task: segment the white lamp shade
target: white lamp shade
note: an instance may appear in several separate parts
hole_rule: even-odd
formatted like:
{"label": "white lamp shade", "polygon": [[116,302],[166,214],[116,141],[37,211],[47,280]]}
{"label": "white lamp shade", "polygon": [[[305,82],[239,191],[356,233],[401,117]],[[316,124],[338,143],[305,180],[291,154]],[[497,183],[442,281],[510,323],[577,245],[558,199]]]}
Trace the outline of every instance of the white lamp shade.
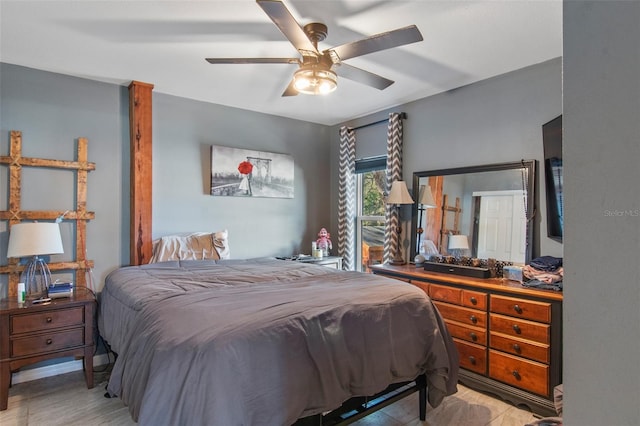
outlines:
{"label": "white lamp shade", "polygon": [[7,257],[14,258],[43,255],[64,253],[59,226],[57,223],[36,222],[24,223],[14,224],[10,229]]}
{"label": "white lamp shade", "polygon": [[469,249],[469,245],[467,236],[465,235],[450,235],[449,237],[448,244],[448,248],[451,249]]}
{"label": "white lamp shade", "polygon": [[387,198],[386,203],[389,204],[413,204],[414,201],[410,195],[405,182],[403,181],[394,181],[392,184],[391,190]]}
{"label": "white lamp shade", "polygon": [[436,205],[431,189],[428,185],[424,185],[420,187],[419,199],[419,203],[421,204],[426,208],[435,208]]}

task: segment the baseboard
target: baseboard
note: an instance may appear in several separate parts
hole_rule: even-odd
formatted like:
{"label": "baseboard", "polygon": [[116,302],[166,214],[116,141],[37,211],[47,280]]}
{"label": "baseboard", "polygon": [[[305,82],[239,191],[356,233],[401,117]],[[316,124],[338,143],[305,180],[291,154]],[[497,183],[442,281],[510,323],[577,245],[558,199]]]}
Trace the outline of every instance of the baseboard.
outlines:
{"label": "baseboard", "polygon": [[[12,374],[12,384],[16,384],[35,380],[81,370],[83,369],[83,360],[75,360],[37,368],[21,370]],[[108,364],[110,362],[108,354],[101,354],[93,357],[93,365],[96,366]]]}

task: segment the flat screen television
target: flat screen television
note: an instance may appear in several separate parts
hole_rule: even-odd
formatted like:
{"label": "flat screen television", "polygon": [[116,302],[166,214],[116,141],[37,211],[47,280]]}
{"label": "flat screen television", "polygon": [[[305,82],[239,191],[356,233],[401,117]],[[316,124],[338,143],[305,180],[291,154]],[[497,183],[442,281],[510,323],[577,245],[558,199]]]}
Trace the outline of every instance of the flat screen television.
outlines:
{"label": "flat screen television", "polygon": [[545,182],[547,213],[547,234],[549,238],[557,241],[562,242],[563,238],[563,174],[562,151],[562,115],[542,125],[544,156]]}

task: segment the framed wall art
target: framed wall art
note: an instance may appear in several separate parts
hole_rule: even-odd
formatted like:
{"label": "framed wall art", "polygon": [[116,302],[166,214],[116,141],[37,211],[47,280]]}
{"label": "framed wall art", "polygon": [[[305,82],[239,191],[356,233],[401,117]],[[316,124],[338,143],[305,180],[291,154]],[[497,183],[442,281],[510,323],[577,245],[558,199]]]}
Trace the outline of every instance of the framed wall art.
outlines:
{"label": "framed wall art", "polygon": [[211,145],[211,196],[261,197],[282,198],[294,198],[294,164],[292,156],[285,154],[272,153],[261,151]]}

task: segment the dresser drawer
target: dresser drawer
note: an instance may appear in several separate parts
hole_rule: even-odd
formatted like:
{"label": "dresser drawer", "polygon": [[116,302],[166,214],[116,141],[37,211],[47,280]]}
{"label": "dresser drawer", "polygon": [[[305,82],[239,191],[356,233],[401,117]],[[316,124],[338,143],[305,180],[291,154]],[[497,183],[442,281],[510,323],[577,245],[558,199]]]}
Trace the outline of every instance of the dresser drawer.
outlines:
{"label": "dresser drawer", "polygon": [[492,295],[491,298],[491,312],[499,313],[525,319],[547,323],[551,322],[551,303],[540,302],[509,297]]}
{"label": "dresser drawer", "polygon": [[454,342],[459,352],[459,357],[460,367],[469,370],[473,371],[479,374],[486,375],[487,368],[486,365],[486,359],[487,349],[484,347],[453,338]]}
{"label": "dresser drawer", "polygon": [[501,353],[494,350],[489,350],[489,376],[494,379],[501,381],[516,387],[521,388],[546,397],[549,397],[549,368],[547,365],[517,357]]}
{"label": "dresser drawer", "polygon": [[469,325],[477,327],[486,328],[487,322],[487,313],[473,309],[458,306],[439,302],[434,302],[439,311],[445,319],[453,320],[463,324]]}
{"label": "dresser drawer", "polygon": [[528,340],[519,339],[499,333],[491,332],[490,337],[490,347],[498,350],[544,363],[548,364],[550,361],[550,345],[533,342]]}
{"label": "dresser drawer", "polygon": [[415,280],[411,280],[410,283],[417,287],[421,289],[428,295],[429,293],[429,284],[424,282]]}
{"label": "dresser drawer", "polygon": [[70,348],[84,346],[84,328],[77,328],[53,333],[46,333],[12,340],[11,345],[11,356],[16,357],[27,356]]}
{"label": "dresser drawer", "polygon": [[495,314],[490,314],[490,328],[492,332],[496,332],[523,339],[526,339],[545,344],[550,344],[550,325],[529,321],[516,319],[512,317]]}
{"label": "dresser drawer", "polygon": [[429,290],[429,296],[434,300],[442,301],[459,305],[461,304],[461,298],[462,290],[457,288],[450,287],[433,284],[431,284]]}
{"label": "dresser drawer", "polygon": [[482,292],[473,291],[464,289],[462,292],[462,305],[468,307],[484,310],[488,309],[487,308],[487,299],[488,297],[486,293]]}
{"label": "dresser drawer", "polygon": [[27,333],[29,332],[40,331],[69,326],[80,325],[84,323],[84,307],[74,307],[74,308],[46,311],[33,314],[13,315],[10,320],[11,334]]}
{"label": "dresser drawer", "polygon": [[487,334],[484,328],[472,327],[455,322],[445,320],[447,328],[452,336],[453,337],[468,341],[474,343],[485,346],[487,345]]}

